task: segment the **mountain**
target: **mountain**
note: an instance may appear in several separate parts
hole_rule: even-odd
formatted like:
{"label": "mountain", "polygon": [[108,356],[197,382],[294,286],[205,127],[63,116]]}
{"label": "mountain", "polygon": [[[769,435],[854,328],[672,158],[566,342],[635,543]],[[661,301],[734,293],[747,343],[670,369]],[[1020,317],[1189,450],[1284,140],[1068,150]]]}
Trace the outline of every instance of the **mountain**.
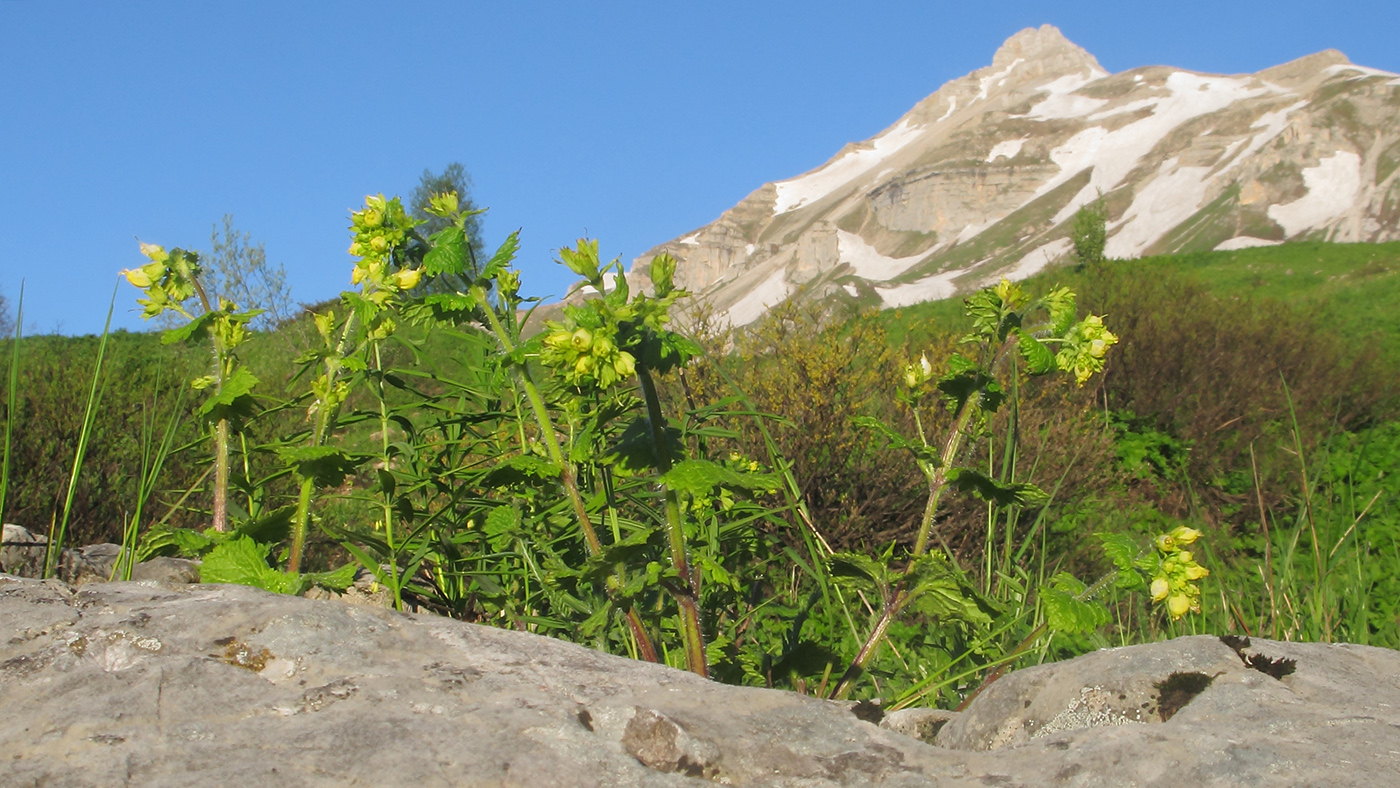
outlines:
{"label": "mountain", "polygon": [[637,257],[628,276],[643,282],[649,259],[666,250],[678,259],[677,282],[702,297],[733,325],[750,323],[783,299],[835,297],[888,307],[950,297],[1000,278],[1025,278],[1068,254],[1074,213],[1102,194],[1109,213],[1107,255],[1123,259],[1168,252],[1241,248],[1293,240],[1382,241],[1400,237],[1400,75],[1351,64],[1341,52],[1328,50],[1250,75],[1211,75],[1152,65],[1112,75],[1050,25],[1018,32],[998,48],[991,65],[944,85],[871,140],[847,145],[824,165],[790,180],[765,184],[713,222]]}

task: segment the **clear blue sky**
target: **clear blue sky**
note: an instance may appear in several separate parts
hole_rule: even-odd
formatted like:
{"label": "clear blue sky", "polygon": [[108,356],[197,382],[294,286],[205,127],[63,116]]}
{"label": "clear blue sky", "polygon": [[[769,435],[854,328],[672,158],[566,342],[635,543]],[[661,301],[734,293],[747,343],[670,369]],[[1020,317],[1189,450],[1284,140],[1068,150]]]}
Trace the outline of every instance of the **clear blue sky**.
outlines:
{"label": "clear blue sky", "polygon": [[[946,81],[988,64],[999,43],[1023,27],[1053,23],[1113,72],[1154,63],[1222,73],[1251,72],[1327,48],[1339,48],[1359,64],[1400,72],[1400,3],[1392,0],[1313,2],[805,2],[188,2],[0,0],[0,290],[13,301],[24,278],[26,330],[74,334],[99,332],[118,270],[142,263],[135,240],[207,249],[211,227],[227,212],[287,269],[297,301],[325,300],[349,285],[347,215],[370,192],[408,195],[423,170],[459,160],[473,177],[490,249],[516,228],[523,228],[521,265],[527,293],[560,294],[572,278],[552,261],[554,250],[582,235],[600,238],[604,255],[630,258],[713,219],[764,182],[789,178],[821,164],[845,143],[873,136]],[[139,330],[134,288],[122,283],[114,324]]]}

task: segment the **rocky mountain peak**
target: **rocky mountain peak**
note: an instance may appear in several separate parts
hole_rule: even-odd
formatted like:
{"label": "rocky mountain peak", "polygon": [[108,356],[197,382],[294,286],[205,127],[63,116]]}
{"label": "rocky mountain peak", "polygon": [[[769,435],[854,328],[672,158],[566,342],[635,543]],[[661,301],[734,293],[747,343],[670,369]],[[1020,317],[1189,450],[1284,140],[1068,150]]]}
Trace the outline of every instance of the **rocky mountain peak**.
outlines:
{"label": "rocky mountain peak", "polygon": [[1288,240],[1378,241],[1400,240],[1400,120],[1400,75],[1353,64],[1332,49],[1251,75],[1212,75],[1166,66],[1145,67],[1110,76],[1094,57],[1050,24],[1014,33],[996,52],[991,64],[947,83],[873,138],[845,145],[830,161],[803,174],[759,188],[718,219],[640,256],[631,275],[641,279],[652,256],[664,250],[677,258],[676,282],[710,303],[720,320],[744,326],[784,300],[845,299],[862,306],[895,307],[967,293],[999,278],[1022,279],[1067,257],[1075,211],[1102,195],[1108,212],[1108,255],[1117,258],[1276,244]]}
{"label": "rocky mountain peak", "polygon": [[993,56],[992,68],[998,70],[1006,69],[1019,62],[1033,66],[1035,71],[1045,74],[1068,74],[1087,70],[1106,74],[1094,56],[1065,37],[1059,29],[1048,23],[1036,28],[1026,28],[1012,35],[999,48]]}

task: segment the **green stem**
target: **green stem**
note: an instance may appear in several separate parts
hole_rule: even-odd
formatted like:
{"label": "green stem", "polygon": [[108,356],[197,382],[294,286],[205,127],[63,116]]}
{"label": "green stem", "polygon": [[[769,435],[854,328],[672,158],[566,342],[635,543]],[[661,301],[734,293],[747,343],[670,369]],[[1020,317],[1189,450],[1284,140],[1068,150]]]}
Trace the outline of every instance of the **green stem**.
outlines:
{"label": "green stem", "polygon": [[[526,394],[540,429],[541,439],[551,460],[559,470],[562,483],[578,518],[589,555],[602,552],[602,546],[577,486],[576,474],[572,465],[564,456],[543,398],[524,363],[511,364],[512,373]],[[485,316],[503,351],[508,356],[514,353],[516,347],[509,333],[496,314],[489,301],[484,287],[476,284],[470,291]],[[628,623],[643,659],[650,662],[659,662],[660,658],[634,606],[627,611]],[[610,597],[620,584],[615,576],[607,581]]]}
{"label": "green stem", "polygon": [[[314,486],[314,479],[308,477],[302,479],[298,502],[298,506],[293,525],[293,539],[288,558],[287,571],[292,573],[300,571],[308,529],[310,501]],[[332,355],[325,358],[323,378],[327,397],[332,396],[335,384],[344,368],[342,363],[356,319],[356,313],[351,311],[348,315],[335,351]],[[311,447],[321,446],[334,423],[337,407],[331,407],[328,401],[322,400],[318,405],[313,429]]]}
{"label": "green stem", "polygon": [[[699,598],[699,579],[689,566],[682,518],[677,494],[670,486],[663,483],[664,504],[672,563],[686,591],[675,595],[681,614],[681,630],[688,666],[691,671],[703,677],[709,677],[698,602]],[[647,369],[639,364],[635,369],[645,403],[659,473],[663,475],[671,469],[672,464],[666,436],[666,422],[662,413],[654,381]]]}
{"label": "green stem", "polygon": [[[402,610],[403,606],[393,522],[394,515],[391,497],[385,490],[381,498],[382,516],[390,565],[389,584],[393,594],[395,609]],[[390,454],[389,423],[385,398],[382,361],[380,344],[376,341],[373,347],[374,351],[376,371],[380,373],[376,388],[379,410],[381,441],[381,458],[384,465],[384,473],[390,474]]]}

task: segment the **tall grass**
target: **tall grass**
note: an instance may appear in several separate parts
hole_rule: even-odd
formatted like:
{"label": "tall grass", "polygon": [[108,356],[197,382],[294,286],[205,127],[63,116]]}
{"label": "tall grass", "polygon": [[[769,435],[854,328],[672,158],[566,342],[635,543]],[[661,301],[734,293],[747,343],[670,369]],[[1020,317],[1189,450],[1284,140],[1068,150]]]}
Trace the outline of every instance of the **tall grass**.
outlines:
{"label": "tall grass", "polygon": [[83,421],[73,462],[69,477],[62,515],[50,532],[45,554],[44,577],[53,577],[58,569],[61,558],[74,498],[86,453],[100,397],[103,363],[110,331],[110,324],[115,305],[118,286],[114,286],[113,292],[100,341],[96,358]]}
{"label": "tall grass", "polygon": [[17,418],[17,395],[19,375],[19,346],[22,333],[24,282],[21,282],[17,303],[14,331],[11,341],[11,349],[8,378],[7,405],[3,457],[0,461],[0,522],[4,522],[9,485],[12,441],[15,422]]}

